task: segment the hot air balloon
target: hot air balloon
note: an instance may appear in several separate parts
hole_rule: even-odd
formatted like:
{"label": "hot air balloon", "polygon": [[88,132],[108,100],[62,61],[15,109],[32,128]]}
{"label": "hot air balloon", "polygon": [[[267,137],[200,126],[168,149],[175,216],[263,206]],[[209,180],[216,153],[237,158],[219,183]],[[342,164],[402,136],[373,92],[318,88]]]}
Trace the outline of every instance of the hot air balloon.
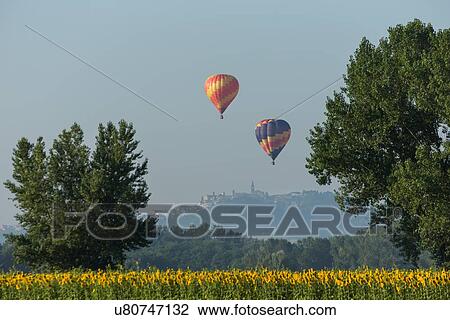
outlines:
{"label": "hot air balloon", "polygon": [[205,90],[206,94],[210,100],[214,105],[220,114],[220,118],[223,119],[223,113],[235,98],[237,96],[239,89],[239,82],[234,76],[225,74],[217,74],[209,77],[208,78],[205,83]]}
{"label": "hot air balloon", "polygon": [[291,129],[289,125],[286,121],[279,119],[266,119],[261,121],[256,124],[255,132],[257,140],[261,147],[268,156],[272,158],[272,164],[275,164],[275,160],[287,143],[290,137],[291,133]]}

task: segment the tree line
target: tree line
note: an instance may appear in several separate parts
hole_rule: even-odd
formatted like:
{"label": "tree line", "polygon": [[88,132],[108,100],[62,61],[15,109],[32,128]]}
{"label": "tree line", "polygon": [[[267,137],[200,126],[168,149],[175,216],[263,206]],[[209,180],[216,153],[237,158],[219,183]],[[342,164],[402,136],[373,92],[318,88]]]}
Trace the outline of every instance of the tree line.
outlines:
{"label": "tree line", "polygon": [[[131,269],[160,268],[184,269],[199,270],[208,269],[213,270],[217,269],[224,270],[233,268],[250,269],[256,268],[285,269],[296,271],[307,269],[355,269],[364,267],[375,268],[410,268],[414,266],[403,258],[388,236],[384,235],[341,236],[329,238],[310,237],[293,242],[282,239],[270,239],[262,240],[245,238],[225,239],[221,240],[208,237],[200,239],[183,240],[173,237],[168,231],[163,231],[151,246],[128,252],[124,267]],[[25,265],[15,265],[13,258],[13,247],[6,242],[0,249],[0,270],[5,271],[13,269],[26,271],[30,269]],[[420,267],[429,268],[435,265],[428,254],[422,254],[418,262]]]}

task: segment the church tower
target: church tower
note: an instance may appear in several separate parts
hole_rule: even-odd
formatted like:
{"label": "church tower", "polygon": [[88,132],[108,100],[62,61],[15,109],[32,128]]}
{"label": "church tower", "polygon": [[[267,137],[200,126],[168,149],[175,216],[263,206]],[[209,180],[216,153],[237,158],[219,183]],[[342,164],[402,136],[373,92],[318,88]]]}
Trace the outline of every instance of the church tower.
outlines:
{"label": "church tower", "polygon": [[255,192],[255,185],[253,180],[252,179],[251,188],[251,193],[254,194]]}

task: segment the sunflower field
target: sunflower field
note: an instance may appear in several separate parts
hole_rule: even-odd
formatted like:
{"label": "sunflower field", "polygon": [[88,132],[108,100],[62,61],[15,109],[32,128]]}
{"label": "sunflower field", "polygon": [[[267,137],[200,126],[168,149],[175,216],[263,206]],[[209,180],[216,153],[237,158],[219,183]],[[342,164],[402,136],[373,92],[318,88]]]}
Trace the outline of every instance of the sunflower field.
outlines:
{"label": "sunflower field", "polygon": [[328,270],[307,270],[299,272],[269,270],[265,269],[249,270],[236,269],[225,271],[154,270],[130,271],[75,271],[56,273],[0,273],[0,299],[147,299],[151,300],[162,299],[450,299],[450,272],[445,270],[394,270],[364,269],[352,271]]}

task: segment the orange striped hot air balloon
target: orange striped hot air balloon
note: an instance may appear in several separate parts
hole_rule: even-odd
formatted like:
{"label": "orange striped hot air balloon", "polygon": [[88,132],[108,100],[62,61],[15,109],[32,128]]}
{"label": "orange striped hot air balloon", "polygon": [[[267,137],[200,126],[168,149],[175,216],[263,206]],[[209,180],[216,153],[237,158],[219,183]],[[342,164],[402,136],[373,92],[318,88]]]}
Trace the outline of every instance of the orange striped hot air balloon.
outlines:
{"label": "orange striped hot air balloon", "polygon": [[205,83],[205,90],[206,94],[210,100],[214,105],[220,114],[220,118],[223,119],[223,113],[235,98],[237,96],[239,89],[239,82],[234,76],[225,74],[217,74],[209,77],[208,78]]}

